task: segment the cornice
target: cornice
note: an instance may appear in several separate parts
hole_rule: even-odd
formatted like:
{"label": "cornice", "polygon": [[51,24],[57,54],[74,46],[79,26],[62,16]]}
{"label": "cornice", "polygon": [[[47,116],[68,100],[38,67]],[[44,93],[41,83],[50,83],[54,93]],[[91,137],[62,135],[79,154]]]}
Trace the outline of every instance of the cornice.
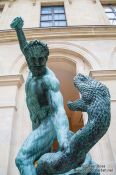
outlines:
{"label": "cornice", "polygon": [[116,80],[116,70],[94,70],[90,71],[90,74],[89,75],[94,78],[98,80]]}
{"label": "cornice", "polygon": [[116,4],[116,0],[100,0],[101,4],[108,4],[106,5],[111,4]]}
{"label": "cornice", "polygon": [[24,80],[22,75],[20,74],[18,75],[4,75],[0,76],[0,86],[10,86],[15,85],[19,87],[23,84]]}
{"label": "cornice", "polygon": [[[26,36],[28,40],[37,39],[53,39],[74,38],[109,38],[116,39],[116,27],[114,26],[108,25],[102,26],[98,25],[100,26],[74,26],[58,28],[25,28],[24,31]],[[0,43],[6,42],[10,42],[17,41],[16,31],[10,29],[8,30],[0,30]]]}

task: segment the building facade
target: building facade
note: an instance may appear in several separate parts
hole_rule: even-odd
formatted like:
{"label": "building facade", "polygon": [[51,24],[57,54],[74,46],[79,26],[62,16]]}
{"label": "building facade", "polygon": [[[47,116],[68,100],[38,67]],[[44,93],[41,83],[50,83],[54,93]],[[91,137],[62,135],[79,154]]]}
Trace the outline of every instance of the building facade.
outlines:
{"label": "building facade", "polygon": [[116,113],[116,0],[39,0],[0,0],[0,175],[18,175],[18,171],[15,165],[15,158],[18,151],[25,139],[31,131],[31,124],[25,100],[25,82],[28,72],[28,68],[24,57],[20,50],[15,31],[10,28],[10,23],[15,17],[20,16],[24,19],[24,31],[28,40],[32,40],[36,39],[44,41],[48,44],[50,51],[48,66],[55,72],[61,83],[61,89],[64,99],[64,104],[69,120],[71,130],[76,131],[86,123],[87,119],[87,114],[78,112],[75,113],[68,110],[66,103],[69,100],[73,100],[79,97],[79,92],[73,87],[73,77],[79,72],[90,76],[106,84],[110,91],[111,97],[111,113],[112,115],[110,128],[107,133],[94,147],[91,151],[92,158],[99,164],[101,170],[101,174],[106,175],[116,175],[116,135],[115,137]]}

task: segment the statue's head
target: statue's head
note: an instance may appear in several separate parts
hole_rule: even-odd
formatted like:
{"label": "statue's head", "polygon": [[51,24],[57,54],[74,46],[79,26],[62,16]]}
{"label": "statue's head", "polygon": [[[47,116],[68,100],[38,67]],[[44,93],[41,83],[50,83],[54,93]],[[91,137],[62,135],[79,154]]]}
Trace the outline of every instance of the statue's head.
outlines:
{"label": "statue's head", "polygon": [[88,76],[83,75],[79,73],[79,74],[75,76],[74,80],[74,84],[77,89],[79,89],[80,93],[81,93],[82,97],[86,102],[90,102],[94,99],[100,97],[101,99],[104,98],[110,98],[110,95],[107,87],[94,79]]}
{"label": "statue's head", "polygon": [[47,60],[48,60],[49,52],[49,50],[47,44],[44,44],[43,42],[35,40],[36,41],[31,41],[25,45],[24,49],[23,47],[23,52],[26,58],[28,66],[31,71],[34,75],[37,75],[39,72],[40,71],[44,70],[42,69],[45,68]]}

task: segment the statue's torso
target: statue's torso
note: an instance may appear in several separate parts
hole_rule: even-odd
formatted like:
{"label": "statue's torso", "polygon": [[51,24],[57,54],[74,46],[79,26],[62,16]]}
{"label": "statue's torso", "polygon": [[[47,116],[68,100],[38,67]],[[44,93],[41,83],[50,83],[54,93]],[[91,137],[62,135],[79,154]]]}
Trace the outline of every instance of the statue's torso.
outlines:
{"label": "statue's torso", "polygon": [[[34,123],[38,126],[41,122],[44,119],[50,115],[50,106],[48,100],[48,93],[50,93],[48,87],[49,89],[49,85],[47,88],[43,85],[51,82],[51,76],[54,76],[54,74],[51,75],[51,72],[48,71],[47,74],[44,75],[38,78],[33,77],[31,73],[30,72],[26,83],[26,99],[28,110],[29,108],[30,116],[33,124]],[[56,82],[52,82],[50,83],[54,83]]]}

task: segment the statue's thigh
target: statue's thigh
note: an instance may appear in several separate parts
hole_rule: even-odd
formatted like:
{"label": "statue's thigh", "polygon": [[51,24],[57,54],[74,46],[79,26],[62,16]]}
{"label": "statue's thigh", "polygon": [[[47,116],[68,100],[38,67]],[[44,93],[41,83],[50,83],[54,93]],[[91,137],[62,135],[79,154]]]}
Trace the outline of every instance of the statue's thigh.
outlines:
{"label": "statue's thigh", "polygon": [[23,152],[25,156],[28,157],[34,156],[39,157],[43,154],[47,152],[49,151],[47,150],[50,150],[52,144],[56,136],[54,128],[52,123],[51,120],[46,119],[46,120],[42,122],[38,128],[31,133],[25,141],[19,153],[20,154],[21,152],[21,156]]}

